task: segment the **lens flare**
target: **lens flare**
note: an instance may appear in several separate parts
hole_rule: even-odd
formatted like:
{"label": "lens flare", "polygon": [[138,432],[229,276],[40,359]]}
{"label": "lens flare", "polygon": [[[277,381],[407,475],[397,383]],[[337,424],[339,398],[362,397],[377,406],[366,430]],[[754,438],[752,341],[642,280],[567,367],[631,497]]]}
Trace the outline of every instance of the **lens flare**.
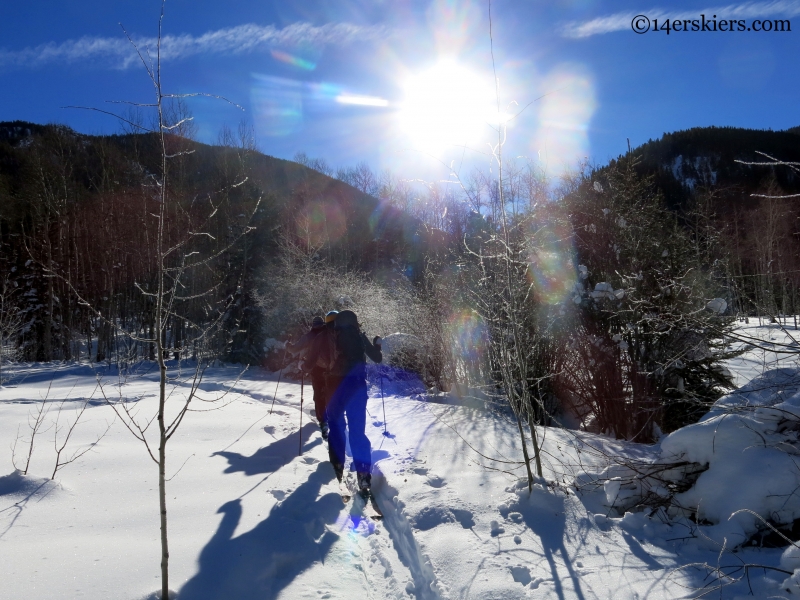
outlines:
{"label": "lens flare", "polygon": [[576,278],[570,232],[567,226],[556,221],[535,223],[531,227],[529,244],[528,269],[528,276],[534,287],[536,301],[543,304],[554,305],[560,303],[574,289]]}
{"label": "lens flare", "polygon": [[347,94],[340,94],[335,99],[337,103],[362,106],[385,107],[389,105],[388,100],[377,97],[357,95]]}
{"label": "lens flare", "polygon": [[314,70],[316,67],[316,63],[289,54],[278,50],[272,50],[271,55],[277,60],[286,64],[297,67],[303,70],[310,71]]}
{"label": "lens flare", "polygon": [[471,0],[434,0],[426,10],[426,14],[429,28],[433,33],[438,51],[453,53],[474,49],[476,39],[485,34],[485,15],[481,3]]}
{"label": "lens flare", "polygon": [[296,224],[296,231],[298,236],[306,241],[309,247],[319,247],[327,243],[332,243],[338,241],[346,231],[346,222],[342,211],[336,200],[320,200],[309,203],[305,208]]}
{"label": "lens flare", "polygon": [[459,366],[471,380],[479,379],[487,349],[488,334],[484,322],[477,313],[467,310],[453,313],[448,320],[448,330],[453,343],[454,358]]}
{"label": "lens flare", "polygon": [[269,136],[285,136],[295,133],[301,129],[303,124],[303,83],[288,79],[254,75],[254,82],[251,92],[251,101],[259,133]]}
{"label": "lens flare", "polygon": [[538,110],[538,128],[531,141],[531,152],[538,155],[551,168],[557,171],[572,168],[581,160],[588,155],[590,149],[588,135],[589,124],[597,106],[592,80],[585,70],[578,66],[571,65],[558,68],[543,80],[541,89],[549,93],[541,99],[541,104]]}
{"label": "lens flare", "polygon": [[[345,110],[349,106],[371,110],[388,106],[388,101],[378,97],[352,93],[339,85],[326,82],[308,82],[294,79],[252,74],[251,101],[258,133],[270,137],[288,136],[303,131],[307,115],[311,116]],[[287,60],[292,57],[286,54]],[[295,61],[297,66],[303,66]]]}

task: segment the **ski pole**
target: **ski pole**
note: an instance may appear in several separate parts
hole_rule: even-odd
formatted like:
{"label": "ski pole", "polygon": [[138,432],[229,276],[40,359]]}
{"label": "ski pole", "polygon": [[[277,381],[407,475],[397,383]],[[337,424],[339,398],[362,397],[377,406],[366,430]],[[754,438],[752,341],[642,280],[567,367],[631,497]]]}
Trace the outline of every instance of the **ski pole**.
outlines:
{"label": "ski pole", "polygon": [[[381,365],[376,363],[376,368],[378,369],[380,380],[381,396],[383,411],[384,423],[384,430],[383,435],[388,437],[389,434],[387,430],[385,407],[384,393],[383,388],[383,381]],[[381,336],[376,336],[373,339],[373,344],[377,346],[380,351],[382,342]]]}
{"label": "ski pole", "polygon": [[301,371],[301,392],[300,415],[300,419],[299,442],[299,448],[298,455],[301,456],[302,454],[302,419],[303,401],[304,395],[303,397],[304,385],[304,372]]}
{"label": "ski pole", "polygon": [[384,423],[384,430],[383,435],[388,437],[388,433],[386,425],[386,420],[385,405],[383,387],[383,381],[382,372],[380,369],[380,365],[379,368],[380,383],[381,391],[381,397],[383,409]]}
{"label": "ski pole", "polygon": [[273,397],[273,399],[269,414],[272,414],[277,393],[279,385],[281,380],[282,372],[285,362],[288,351],[288,339],[285,346],[285,349],[280,371],[279,372],[279,376],[275,391]]}

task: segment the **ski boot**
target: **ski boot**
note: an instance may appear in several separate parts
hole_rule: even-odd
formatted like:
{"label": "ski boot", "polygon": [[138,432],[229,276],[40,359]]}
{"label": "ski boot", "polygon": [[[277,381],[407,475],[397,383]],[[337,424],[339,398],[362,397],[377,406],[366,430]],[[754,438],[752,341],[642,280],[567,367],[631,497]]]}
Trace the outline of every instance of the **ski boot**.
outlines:
{"label": "ski boot", "polygon": [[359,471],[357,474],[357,479],[359,491],[363,497],[367,497],[371,494],[371,474],[368,472],[363,472]]}

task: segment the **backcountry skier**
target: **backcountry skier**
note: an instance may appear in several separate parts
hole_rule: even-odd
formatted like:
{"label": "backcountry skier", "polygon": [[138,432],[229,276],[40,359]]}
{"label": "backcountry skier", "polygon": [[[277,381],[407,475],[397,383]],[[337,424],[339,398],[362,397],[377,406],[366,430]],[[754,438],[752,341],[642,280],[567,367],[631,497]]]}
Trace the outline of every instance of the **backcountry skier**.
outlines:
{"label": "backcountry skier", "polygon": [[368,397],[366,378],[366,355],[377,364],[383,361],[379,337],[370,342],[361,330],[355,313],[349,309],[338,313],[334,322],[334,355],[327,384],[332,392],[327,408],[327,417],[330,428],[329,441],[329,455],[338,479],[342,481],[345,458],[346,439],[348,435],[353,456],[353,462],[357,473],[359,490],[365,494],[369,493],[371,485],[371,446],[365,432],[366,422],[366,409]]}
{"label": "backcountry skier", "polygon": [[315,348],[318,344],[320,336],[332,335],[332,331],[326,331],[326,322],[322,317],[317,316],[312,320],[312,329],[288,347],[289,352],[300,357],[302,371],[309,374],[311,382],[316,417],[324,440],[328,439],[328,427],[326,415],[326,407],[328,398],[330,394],[326,385],[326,370],[315,363],[311,365],[309,360],[315,353]]}

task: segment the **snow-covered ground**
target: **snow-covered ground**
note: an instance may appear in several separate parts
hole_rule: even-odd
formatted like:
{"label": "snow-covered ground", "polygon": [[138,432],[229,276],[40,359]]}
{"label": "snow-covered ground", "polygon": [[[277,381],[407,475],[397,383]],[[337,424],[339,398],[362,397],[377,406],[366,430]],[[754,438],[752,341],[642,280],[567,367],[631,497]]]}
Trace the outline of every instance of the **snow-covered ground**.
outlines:
{"label": "snow-covered ground", "polygon": [[[281,380],[273,413],[269,413],[278,374],[227,366],[208,369],[202,387],[208,400],[233,387],[222,403],[198,403],[199,412],[190,413],[168,445],[168,496],[171,586],[181,599],[408,598],[689,598],[715,579],[693,563],[779,565],[782,549],[746,548],[732,554],[708,548],[683,525],[665,524],[639,513],[616,517],[592,498],[570,487],[577,474],[602,471],[611,457],[655,458],[661,450],[563,430],[543,428],[546,480],[561,485],[529,489],[520,481],[518,431],[502,414],[447,404],[441,396],[430,397],[406,382],[384,380],[386,436],[379,384],[371,386],[368,425],[376,468],[374,491],[386,518],[378,523],[362,517],[353,504],[343,505],[323,441],[311,417],[310,390],[307,386],[300,431],[300,383]],[[0,393],[0,598],[88,598],[141,599],[160,588],[160,551],[156,465],[103,399],[96,384],[99,375],[107,396],[131,398],[140,416],[156,413],[156,373],[143,371],[121,383],[114,370],[74,364],[14,365],[10,380]],[[722,589],[721,597],[785,597],[779,586],[787,575],[751,567],[748,578]],[[88,397],[89,403],[61,458],[93,445],[88,453],[60,469],[50,482],[56,459],[54,419],[59,416],[60,440]],[[774,358],[751,351],[730,364],[743,384],[775,366]],[[31,420],[44,400],[49,411],[37,436],[27,477],[15,472],[11,447],[16,439],[16,468],[25,468]],[[750,327],[751,333],[785,339],[773,329]],[[779,367],[797,367],[795,358],[783,356]],[[187,388],[177,387],[170,402],[176,403]]]}

